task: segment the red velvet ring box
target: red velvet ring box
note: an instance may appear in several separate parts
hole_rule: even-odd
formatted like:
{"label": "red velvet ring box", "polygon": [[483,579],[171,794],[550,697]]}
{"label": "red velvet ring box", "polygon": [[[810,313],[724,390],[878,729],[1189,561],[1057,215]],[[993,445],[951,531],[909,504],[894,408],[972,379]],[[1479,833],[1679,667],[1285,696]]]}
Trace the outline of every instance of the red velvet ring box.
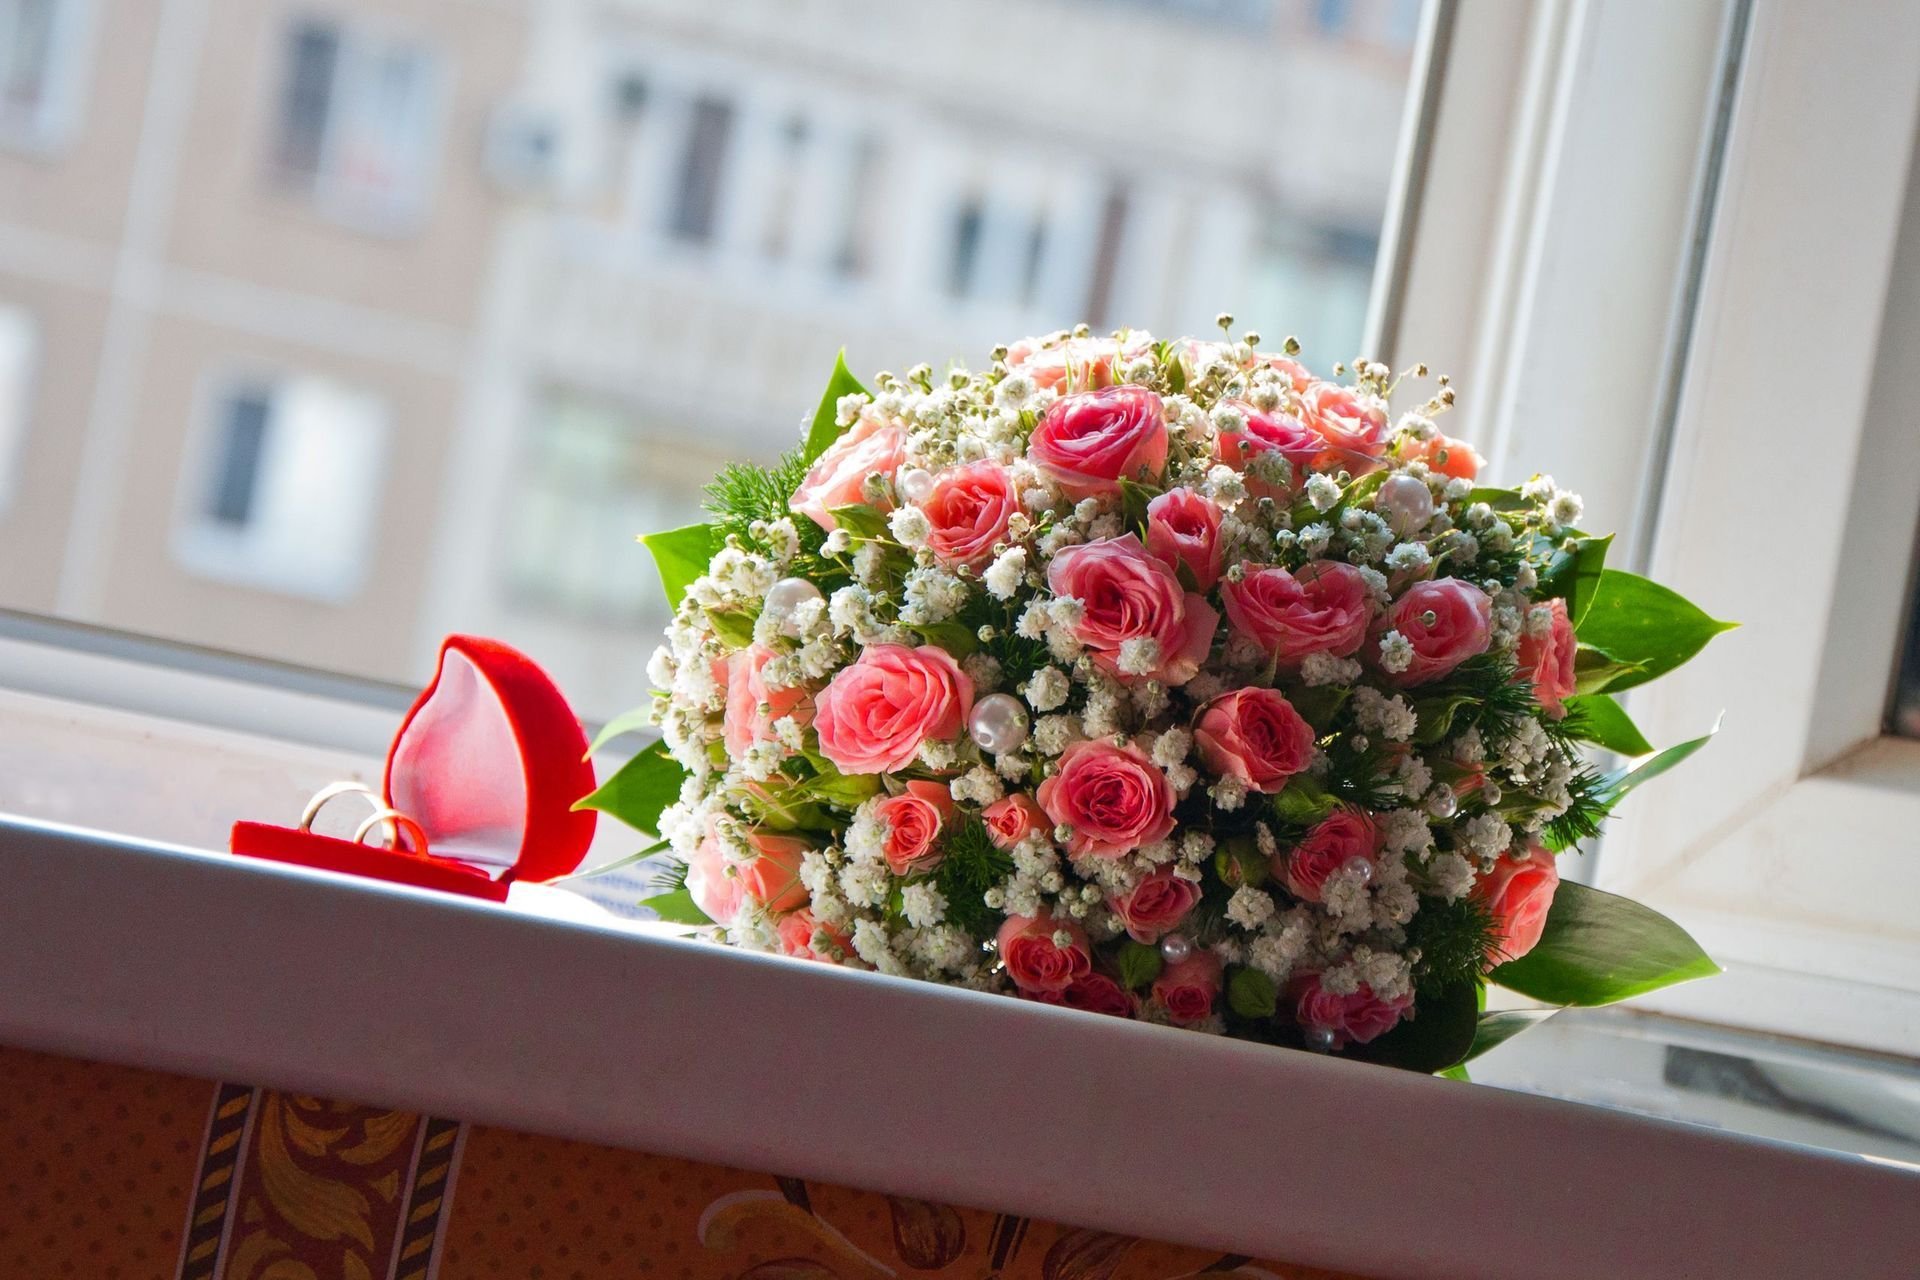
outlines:
{"label": "red velvet ring box", "polygon": [[520,652],[495,640],[455,635],[443,641],[435,678],[406,714],[386,758],[383,786],[386,805],[417,824],[426,849],[378,847],[295,828],[245,821],[234,824],[231,837],[232,853],[502,901],[514,880],[545,881],[574,871],[587,853],[595,827],[595,812],[572,807],[596,786],[586,738],[577,718],[545,672]]}

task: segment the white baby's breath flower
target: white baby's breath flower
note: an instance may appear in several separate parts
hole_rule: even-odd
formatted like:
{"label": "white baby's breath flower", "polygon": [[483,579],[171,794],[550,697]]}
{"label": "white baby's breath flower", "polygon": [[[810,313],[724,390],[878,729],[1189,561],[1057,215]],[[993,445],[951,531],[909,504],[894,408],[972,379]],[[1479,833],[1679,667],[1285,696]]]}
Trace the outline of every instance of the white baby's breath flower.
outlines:
{"label": "white baby's breath flower", "polygon": [[983,576],[983,584],[988,593],[997,599],[1011,599],[1024,580],[1027,568],[1027,553],[1023,547],[1016,546],[1007,549],[997,556]]}
{"label": "white baby's breath flower", "polygon": [[1323,513],[1329,510],[1339,502],[1341,492],[1339,484],[1329,476],[1321,473],[1316,473],[1308,479],[1306,487],[1306,497],[1315,510]]}
{"label": "white baby's breath flower", "polygon": [[1043,713],[1055,710],[1065,703],[1070,692],[1070,683],[1066,674],[1057,667],[1045,666],[1037,670],[1021,688],[1021,692],[1034,711]]}
{"label": "white baby's breath flower", "polygon": [[1250,931],[1260,928],[1276,911],[1274,900],[1267,894],[1251,886],[1243,886],[1235,890],[1229,901],[1225,913],[1227,919],[1242,929]]}
{"label": "white baby's breath flower", "polygon": [[1404,672],[1411,664],[1414,653],[1411,641],[1396,629],[1390,629],[1381,636],[1378,646],[1382,668],[1391,673]]}
{"label": "white baby's breath flower", "polygon": [[908,505],[897,508],[889,516],[889,528],[895,540],[908,548],[915,549],[925,546],[931,534],[932,528],[931,521],[919,507]]}

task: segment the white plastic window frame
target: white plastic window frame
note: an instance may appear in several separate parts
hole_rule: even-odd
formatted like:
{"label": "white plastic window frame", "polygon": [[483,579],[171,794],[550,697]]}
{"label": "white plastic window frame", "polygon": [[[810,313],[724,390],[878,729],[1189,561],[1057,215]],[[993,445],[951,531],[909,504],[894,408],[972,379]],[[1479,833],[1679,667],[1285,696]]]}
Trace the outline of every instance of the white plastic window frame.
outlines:
{"label": "white plastic window frame", "polygon": [[1920,434],[1912,430],[1908,377],[1920,350],[1920,192],[1909,177],[1920,107],[1920,11],[1899,2],[1834,6],[1777,0],[1755,5],[1740,85],[1730,113],[1720,207],[1701,275],[1694,332],[1673,423],[1670,462],[1647,550],[1654,575],[1744,627],[1715,644],[1712,660],[1630,696],[1629,709],[1656,742],[1692,737],[1728,711],[1719,740],[1688,764],[1687,782],[1644,791],[1604,853],[1598,882],[1680,917],[1728,968],[1727,977],[1658,994],[1646,1003],[1679,1015],[1911,1056],[1920,1041],[1920,861],[1920,743],[1882,736],[1902,633],[1920,504]]}

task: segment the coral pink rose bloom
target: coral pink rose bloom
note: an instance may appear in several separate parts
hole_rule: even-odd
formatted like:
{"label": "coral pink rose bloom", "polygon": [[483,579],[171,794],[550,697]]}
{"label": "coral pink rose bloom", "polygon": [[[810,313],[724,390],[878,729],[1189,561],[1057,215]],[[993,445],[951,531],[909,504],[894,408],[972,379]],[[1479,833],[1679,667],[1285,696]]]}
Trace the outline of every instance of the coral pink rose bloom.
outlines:
{"label": "coral pink rose bloom", "polygon": [[1049,406],[1029,439],[1028,458],[1042,473],[1073,499],[1119,492],[1121,479],[1157,481],[1164,469],[1169,444],[1163,405],[1157,394],[1143,387],[1127,385],[1062,397]]}
{"label": "coral pink rose bloom", "polygon": [[803,725],[812,719],[805,689],[796,687],[770,691],[762,677],[762,670],[768,660],[775,656],[772,650],[759,643],[730,655],[725,664],[726,704],[724,718],[724,738],[729,754],[738,760],[753,744],[773,740],[772,723],[791,714]]}
{"label": "coral pink rose bloom", "polygon": [[1156,343],[1149,333],[1130,333],[1124,342],[1109,337],[1061,338],[1058,333],[1046,339],[1024,339],[1010,345],[1007,358],[1009,369],[1025,374],[1040,388],[1089,389],[1107,387],[1115,380],[1116,367],[1151,351]]}
{"label": "coral pink rose bloom", "polygon": [[1473,447],[1466,442],[1437,433],[1425,440],[1409,441],[1401,447],[1401,456],[1408,461],[1424,461],[1433,472],[1452,478],[1472,480],[1476,478],[1485,462]]}
{"label": "coral pink rose bloom", "polygon": [[1334,810],[1313,827],[1291,850],[1282,850],[1273,856],[1271,870],[1295,897],[1308,902],[1320,902],[1328,879],[1353,861],[1371,862],[1380,847],[1380,837],[1375,823],[1365,812],[1342,806]]}
{"label": "coral pink rose bloom", "polygon": [[863,486],[868,476],[877,473],[890,478],[903,462],[906,437],[903,428],[864,416],[820,455],[789,501],[790,510],[811,517],[821,528],[831,531],[838,527],[831,509],[864,503]]}
{"label": "coral pink rose bloom", "polygon": [[1318,973],[1303,975],[1290,985],[1295,1001],[1295,1017],[1301,1028],[1332,1033],[1331,1049],[1339,1050],[1351,1043],[1368,1043],[1393,1028],[1413,1005],[1413,995],[1407,994],[1390,1001],[1379,999],[1365,982],[1352,993],[1339,995],[1326,991]]}
{"label": "coral pink rose bloom", "polygon": [[821,925],[810,910],[804,908],[782,916],[776,927],[776,936],[782,953],[796,958],[832,962],[832,955],[816,951],[813,944],[816,933],[824,931],[843,954],[851,953],[851,941],[844,932]]}
{"label": "coral pink rose bloom", "polygon": [[1041,783],[1037,794],[1040,805],[1055,825],[1067,825],[1073,830],[1067,845],[1072,856],[1118,857],[1167,836],[1173,829],[1174,792],[1166,777],[1137,745],[1116,746],[1105,740],[1083,740],[1070,745],[1061,756],[1057,772]]}
{"label": "coral pink rose bloom", "polygon": [[696,906],[717,924],[730,928],[746,898],[740,879],[725,857],[717,838],[710,833],[698,843],[687,862],[686,887]]}
{"label": "coral pink rose bloom", "polygon": [[1183,580],[1201,594],[1211,590],[1223,570],[1224,548],[1219,537],[1223,512],[1211,499],[1182,487],[1157,496],[1148,503],[1146,544],[1147,552],[1176,571],[1186,570]]}
{"label": "coral pink rose bloom", "polygon": [[[1072,596],[1085,606],[1075,634],[1101,667],[1124,681],[1149,678],[1174,686],[1192,679],[1209,651],[1219,615],[1202,595],[1186,591],[1167,564],[1147,552],[1136,535],[1130,534],[1067,547],[1058,552],[1048,566],[1048,586],[1056,596]],[[1142,674],[1120,671],[1121,649],[1128,640],[1151,639],[1159,649],[1156,665]]]}
{"label": "coral pink rose bloom", "polygon": [[1282,694],[1271,688],[1248,687],[1217,697],[1205,706],[1195,726],[1195,740],[1204,763],[1217,775],[1236,778],[1253,790],[1269,794],[1283,788],[1289,778],[1305,769],[1312,755],[1316,734]]}
{"label": "coral pink rose bloom", "polygon": [[1314,381],[1301,392],[1302,421],[1321,438],[1327,447],[1313,465],[1324,472],[1344,468],[1356,476],[1377,469],[1385,454],[1388,420],[1384,404],[1376,397],[1342,385]]}
{"label": "coral pink rose bloom", "polygon": [[1492,870],[1483,874],[1474,885],[1472,896],[1489,906],[1500,934],[1488,953],[1489,963],[1502,963],[1525,956],[1539,943],[1560,880],[1554,854],[1537,844],[1530,847],[1524,860],[1502,856]]}
{"label": "coral pink rose bloom", "polygon": [[[1066,991],[1072,983],[1091,974],[1091,952],[1085,932],[1072,921],[1058,921],[1043,911],[1035,917],[1008,916],[996,935],[997,948],[1008,975],[1022,992],[1030,994],[1052,994]],[[1070,938],[1066,946],[1058,945],[1054,936],[1062,931]]]}
{"label": "coral pink rose bloom", "polygon": [[1373,602],[1364,577],[1355,566],[1339,561],[1316,561],[1293,573],[1281,567],[1249,568],[1238,583],[1228,577],[1221,589],[1227,616],[1236,632],[1250,639],[1275,658],[1281,667],[1292,671],[1309,654],[1322,653],[1343,657],[1353,654],[1363,644],[1372,618]]}
{"label": "coral pink rose bloom", "polygon": [[846,774],[884,773],[902,769],[914,760],[923,741],[949,739],[959,733],[972,709],[973,684],[948,653],[934,645],[908,646],[883,644],[868,646],[857,661],[839,671],[815,699],[815,723],[821,754]]}
{"label": "coral pink rose bloom", "polygon": [[1388,629],[1397,630],[1411,644],[1413,657],[1404,671],[1386,673],[1389,681],[1403,687],[1414,687],[1444,677],[1468,659],[1486,651],[1491,637],[1491,599],[1481,588],[1461,578],[1443,578],[1414,583],[1374,626],[1381,635]]}
{"label": "coral pink rose bloom", "polygon": [[737,867],[738,879],[744,895],[770,912],[789,911],[807,905],[810,896],[798,877],[802,856],[812,847],[804,838],[755,830],[749,833],[748,841],[757,856]]}
{"label": "coral pink rose bloom", "polygon": [[1202,890],[1196,882],[1182,878],[1163,868],[1144,878],[1125,896],[1109,898],[1108,904],[1133,940],[1145,944],[1154,943],[1181,923],[1200,900]]}
{"label": "coral pink rose bloom", "polygon": [[937,782],[916,779],[907,783],[904,794],[886,797],[874,803],[874,817],[888,825],[889,830],[883,846],[883,854],[891,870],[897,875],[933,870],[944,857],[936,842],[944,824],[952,818],[955,808],[949,788]]}
{"label": "coral pink rose bloom", "polygon": [[981,816],[991,842],[999,849],[1010,850],[1036,830],[1043,830],[1051,825],[1045,813],[1031,796],[1025,793],[1012,793],[986,807]]}
{"label": "coral pink rose bloom", "polygon": [[1152,999],[1165,1010],[1172,1022],[1188,1025],[1202,1021],[1211,1015],[1221,985],[1222,961],[1210,951],[1196,948],[1185,959],[1165,966],[1150,988]]}
{"label": "coral pink rose bloom", "polygon": [[1007,471],[997,463],[983,460],[941,473],[921,507],[932,527],[927,546],[944,565],[980,567],[993,558],[995,544],[1005,539],[1009,520],[1019,507]]}
{"label": "coral pink rose bloom", "polygon": [[1578,643],[1563,599],[1555,598],[1546,603],[1551,615],[1549,627],[1544,635],[1535,635],[1530,628],[1523,631],[1517,648],[1518,678],[1531,681],[1535,700],[1557,719],[1565,715],[1564,699],[1574,693],[1577,687],[1576,660]]}
{"label": "coral pink rose bloom", "polygon": [[1134,997],[1113,978],[1101,973],[1094,972],[1076,979],[1059,992],[1036,993],[1035,998],[1043,1002],[1084,1011],[1131,1019],[1135,1011]]}
{"label": "coral pink rose bloom", "polygon": [[[1277,452],[1290,463],[1296,486],[1326,449],[1325,443],[1319,435],[1293,416],[1283,413],[1267,413],[1246,402],[1230,401],[1231,405],[1243,414],[1245,424],[1242,430],[1220,432],[1216,445],[1216,455],[1221,462],[1243,472],[1254,458],[1264,453]],[[1256,497],[1285,498],[1290,491],[1287,487],[1270,485],[1250,478],[1247,488]]]}

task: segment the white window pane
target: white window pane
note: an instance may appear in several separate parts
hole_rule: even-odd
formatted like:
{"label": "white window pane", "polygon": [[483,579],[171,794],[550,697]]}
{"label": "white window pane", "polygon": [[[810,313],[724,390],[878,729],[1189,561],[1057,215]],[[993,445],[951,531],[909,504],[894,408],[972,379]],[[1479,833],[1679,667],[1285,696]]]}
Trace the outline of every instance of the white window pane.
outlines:
{"label": "white window pane", "polygon": [[0,510],[7,506],[15,490],[32,411],[32,393],[35,370],[38,362],[38,332],[32,316],[23,309],[0,303]]}

